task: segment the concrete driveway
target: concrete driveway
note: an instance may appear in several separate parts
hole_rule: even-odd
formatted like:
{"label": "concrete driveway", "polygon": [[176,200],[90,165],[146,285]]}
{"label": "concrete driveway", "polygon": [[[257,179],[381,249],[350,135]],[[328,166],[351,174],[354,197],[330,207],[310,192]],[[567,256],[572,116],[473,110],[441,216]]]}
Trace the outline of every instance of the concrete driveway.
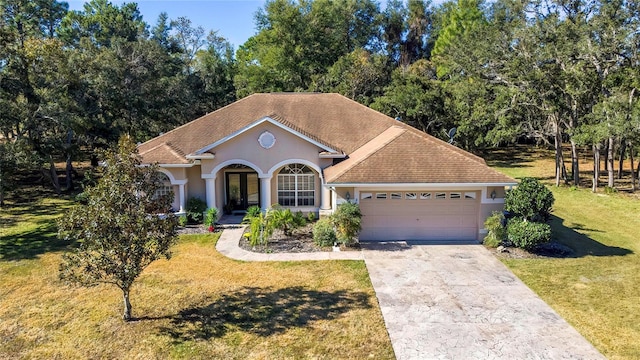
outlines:
{"label": "concrete driveway", "polygon": [[573,328],[516,277],[486,249],[480,245],[407,245],[404,241],[384,244],[367,243],[363,245],[365,261],[377,296],[397,359],[605,359],[602,355]]}

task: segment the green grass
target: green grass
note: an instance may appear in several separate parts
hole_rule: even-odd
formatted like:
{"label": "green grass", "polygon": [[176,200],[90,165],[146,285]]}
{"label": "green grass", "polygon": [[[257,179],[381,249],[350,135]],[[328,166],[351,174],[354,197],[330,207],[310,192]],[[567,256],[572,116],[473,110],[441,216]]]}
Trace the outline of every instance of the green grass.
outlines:
{"label": "green grass", "polygon": [[63,249],[69,246],[67,242],[57,239],[55,219],[61,216],[64,209],[68,208],[71,203],[67,200],[46,198],[31,202],[15,204],[7,200],[7,205],[0,208],[0,260],[9,260],[32,259],[44,253]]}
{"label": "green grass", "polygon": [[588,189],[572,189],[566,186],[555,187],[549,182],[553,177],[553,159],[544,153],[519,154],[516,158],[527,160],[496,164],[500,170],[513,177],[533,176],[546,180],[556,199],[551,223],[554,237],[558,241],[569,246],[576,252],[574,257],[562,259],[509,259],[503,261],[511,270],[570,323],[607,357],[613,359],[640,359],[640,272],[640,241],[637,233],[640,228],[640,202],[631,196],[619,194],[604,195],[604,189],[595,194]]}
{"label": "green grass", "polygon": [[30,204],[8,206],[2,213],[2,258],[0,264],[0,358],[65,359],[110,358],[133,358],[236,359],[259,358],[295,359],[304,358],[393,358],[393,352],[364,262],[360,261],[307,262],[271,263],[249,263],[231,260],[219,254],[214,247],[219,234],[181,236],[171,260],[160,260],[149,266],[134,285],[131,296],[135,321],[126,323],[121,320],[121,292],[114,287],[103,285],[90,288],[73,287],[62,284],[57,278],[60,256],[67,246],[55,238],[54,220],[69,203],[47,199]]}

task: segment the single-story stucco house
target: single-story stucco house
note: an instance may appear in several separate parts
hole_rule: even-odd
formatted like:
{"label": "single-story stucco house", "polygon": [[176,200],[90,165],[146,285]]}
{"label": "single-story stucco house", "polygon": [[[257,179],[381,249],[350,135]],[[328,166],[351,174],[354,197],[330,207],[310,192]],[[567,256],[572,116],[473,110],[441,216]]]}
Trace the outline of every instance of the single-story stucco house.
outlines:
{"label": "single-story stucco house", "polygon": [[483,159],[338,94],[300,93],[272,93],[251,95],[139,145],[138,150],[145,164],[159,163],[160,171],[166,175],[166,190],[175,193],[174,209],[183,212],[188,198],[197,197],[206,201],[207,206],[237,212],[256,204],[264,209],[276,204],[304,213],[315,212],[321,216],[330,214],[344,201],[358,202],[363,214],[361,240],[482,240],[486,232],[483,228],[484,220],[494,211],[503,209],[505,188],[516,185],[516,181],[487,166]]}

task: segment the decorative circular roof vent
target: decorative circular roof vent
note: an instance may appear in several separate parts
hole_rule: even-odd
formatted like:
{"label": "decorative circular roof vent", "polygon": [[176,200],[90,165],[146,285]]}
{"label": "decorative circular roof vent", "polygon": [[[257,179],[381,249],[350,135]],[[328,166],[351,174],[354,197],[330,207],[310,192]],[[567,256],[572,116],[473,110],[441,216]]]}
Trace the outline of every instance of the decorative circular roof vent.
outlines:
{"label": "decorative circular roof vent", "polygon": [[276,139],[274,135],[268,131],[264,131],[258,138],[258,142],[262,148],[267,149],[269,149],[275,145]]}

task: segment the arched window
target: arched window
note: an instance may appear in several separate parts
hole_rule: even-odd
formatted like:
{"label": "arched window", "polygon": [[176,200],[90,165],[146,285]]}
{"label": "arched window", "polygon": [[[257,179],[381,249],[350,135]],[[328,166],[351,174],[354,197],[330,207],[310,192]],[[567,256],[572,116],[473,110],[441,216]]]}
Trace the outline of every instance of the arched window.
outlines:
{"label": "arched window", "polygon": [[172,193],[172,186],[169,177],[165,174],[161,172],[157,172],[156,174],[157,180],[158,181],[160,185],[157,189],[155,193],[154,198],[158,198]]}
{"label": "arched window", "polygon": [[278,204],[282,206],[291,207],[314,206],[315,202],[315,175],[313,170],[302,164],[291,164],[285,166],[278,174],[277,178],[278,198]]}

